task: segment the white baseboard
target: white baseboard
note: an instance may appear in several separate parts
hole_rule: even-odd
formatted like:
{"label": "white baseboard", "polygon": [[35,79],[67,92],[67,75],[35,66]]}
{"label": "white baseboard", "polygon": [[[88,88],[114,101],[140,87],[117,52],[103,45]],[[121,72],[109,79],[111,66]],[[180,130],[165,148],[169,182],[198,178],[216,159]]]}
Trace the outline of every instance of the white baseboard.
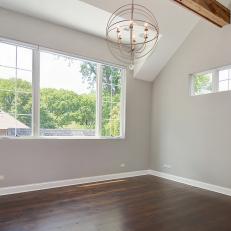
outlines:
{"label": "white baseboard", "polygon": [[206,183],[190,179],[177,176],[165,173],[152,170],[149,170],[149,174],[155,176],[167,179],[173,181],[181,183],[195,187],[211,191],[219,193],[226,195],[231,196],[231,189],[219,186]]}
{"label": "white baseboard", "polygon": [[127,172],[122,173],[105,175],[72,179],[42,183],[33,184],[8,187],[0,187],[0,196],[21,193],[35,191],[61,187],[77,185],[98,182],[103,181],[120,179],[139,176],[146,175],[151,175],[166,179],[199,188],[219,193],[226,195],[231,196],[231,189],[198,181],[177,176],[165,173],[152,170],[143,170],[139,171]]}
{"label": "white baseboard", "polygon": [[20,193],[27,192],[42,190],[61,187],[77,185],[89,183],[98,182],[102,181],[119,179],[133,177],[137,176],[148,175],[149,171],[150,170],[142,170],[140,171],[126,172],[122,173],[105,175],[97,176],[72,179],[57,181],[42,183],[32,184],[28,185],[24,185],[8,187],[0,187],[0,196],[14,194]]}

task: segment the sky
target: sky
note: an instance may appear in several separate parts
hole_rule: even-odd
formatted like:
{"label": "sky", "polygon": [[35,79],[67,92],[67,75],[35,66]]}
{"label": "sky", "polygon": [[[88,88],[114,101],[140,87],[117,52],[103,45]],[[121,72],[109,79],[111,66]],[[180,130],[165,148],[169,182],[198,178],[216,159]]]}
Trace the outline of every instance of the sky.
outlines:
{"label": "sky", "polygon": [[[80,60],[73,58],[68,59],[64,56],[58,56],[54,54],[46,52],[40,52],[40,88],[49,88],[64,89],[73,91],[79,94],[89,93],[88,85],[82,81],[82,76],[80,72]],[[32,50],[26,48],[18,47],[17,50],[15,46],[3,43],[0,43],[0,78],[4,78],[7,79],[16,77],[16,69],[15,71],[16,64],[19,69],[17,71],[17,78],[18,78],[32,82]]]}

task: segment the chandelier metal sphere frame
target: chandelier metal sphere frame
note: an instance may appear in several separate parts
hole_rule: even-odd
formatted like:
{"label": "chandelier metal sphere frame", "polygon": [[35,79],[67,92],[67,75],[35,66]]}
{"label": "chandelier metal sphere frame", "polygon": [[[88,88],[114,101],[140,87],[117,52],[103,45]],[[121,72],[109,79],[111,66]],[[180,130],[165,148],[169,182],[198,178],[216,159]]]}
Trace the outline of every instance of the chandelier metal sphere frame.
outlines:
{"label": "chandelier metal sphere frame", "polygon": [[156,46],[159,36],[159,27],[157,21],[155,17],[150,10],[143,6],[138,4],[134,4],[134,0],[132,0],[132,4],[127,4],[122,6],[113,13],[110,18],[107,24],[106,31],[106,36],[110,50],[115,57],[126,64],[130,64],[128,68],[133,69],[136,61],[146,56],[152,52]]}

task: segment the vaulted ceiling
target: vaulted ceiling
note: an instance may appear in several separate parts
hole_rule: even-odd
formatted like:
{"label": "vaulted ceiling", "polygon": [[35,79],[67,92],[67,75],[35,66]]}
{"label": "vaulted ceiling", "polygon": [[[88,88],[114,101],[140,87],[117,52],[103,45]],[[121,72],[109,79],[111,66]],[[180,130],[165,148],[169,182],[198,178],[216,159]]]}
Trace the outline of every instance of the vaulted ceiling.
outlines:
{"label": "vaulted ceiling", "polygon": [[[120,6],[130,2],[130,0],[118,0],[114,1],[102,0],[53,0],[0,0],[0,7],[11,10],[54,23],[77,30],[92,34],[100,37],[105,38],[105,30],[107,21],[109,18],[111,13]],[[134,2],[144,5],[152,11],[156,17],[160,28],[161,38],[155,51],[148,58],[143,60],[136,66],[135,73],[135,77],[148,81],[153,81],[166,64],[200,20],[198,16],[181,7],[172,0],[154,0],[150,1],[146,0],[137,0]],[[230,0],[221,0],[221,2],[227,6],[229,6]]]}

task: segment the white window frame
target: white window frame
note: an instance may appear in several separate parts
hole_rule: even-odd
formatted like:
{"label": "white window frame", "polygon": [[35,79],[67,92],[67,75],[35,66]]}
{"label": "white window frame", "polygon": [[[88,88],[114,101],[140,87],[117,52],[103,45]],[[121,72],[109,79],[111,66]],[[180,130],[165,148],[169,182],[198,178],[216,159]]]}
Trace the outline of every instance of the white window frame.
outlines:
{"label": "white window frame", "polygon": [[[32,50],[33,53],[32,58],[32,114],[32,135],[27,137],[0,137],[2,139],[125,139],[125,131],[126,109],[126,67],[119,65],[114,64],[107,62],[96,60],[91,59],[84,57],[71,53],[61,51],[43,47],[18,41],[13,40],[0,37],[0,42],[16,46],[24,47]],[[72,58],[93,62],[97,64],[96,88],[96,119],[95,136],[40,136],[40,52],[52,53],[65,56]],[[108,136],[101,136],[102,114],[102,65],[107,65],[113,67],[119,68],[122,70],[121,83],[121,90],[120,113],[120,136],[116,137]]]}
{"label": "white window frame", "polygon": [[[231,65],[227,65],[222,67],[216,68],[206,71],[190,74],[190,95],[193,96],[199,96],[211,94],[216,93],[228,92],[231,91],[231,90],[221,91],[219,91],[219,72],[224,70],[228,70],[231,69]],[[211,93],[203,94],[196,95],[194,91],[194,78],[198,75],[205,75],[207,74],[212,74],[212,91]]]}

